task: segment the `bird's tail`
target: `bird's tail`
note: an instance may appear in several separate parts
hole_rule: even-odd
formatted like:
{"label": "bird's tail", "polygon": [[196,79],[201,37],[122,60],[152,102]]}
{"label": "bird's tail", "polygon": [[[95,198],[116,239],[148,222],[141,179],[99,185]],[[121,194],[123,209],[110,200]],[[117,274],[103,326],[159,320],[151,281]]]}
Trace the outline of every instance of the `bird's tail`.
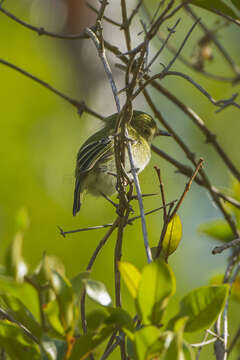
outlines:
{"label": "bird's tail", "polygon": [[76,178],[74,194],[73,211],[73,216],[74,216],[79,212],[81,207],[80,194],[80,182],[78,178]]}

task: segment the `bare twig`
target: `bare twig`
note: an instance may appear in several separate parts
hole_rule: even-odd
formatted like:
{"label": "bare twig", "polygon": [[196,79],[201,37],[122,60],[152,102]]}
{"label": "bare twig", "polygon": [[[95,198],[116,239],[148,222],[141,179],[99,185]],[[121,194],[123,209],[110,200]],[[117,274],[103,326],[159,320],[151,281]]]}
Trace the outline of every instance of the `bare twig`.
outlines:
{"label": "bare twig", "polygon": [[[86,28],[86,32],[93,41],[97,49],[98,54],[102,62],[105,71],[111,86],[114,97],[115,103],[116,103],[117,111],[120,112],[120,104],[118,96],[118,92],[114,81],[111,69],[107,60],[104,48],[103,42],[99,40],[95,33],[89,28]],[[98,23],[98,29],[100,33],[100,37],[102,37],[101,34],[101,25],[102,24]]]}
{"label": "bare twig", "polygon": [[162,200],[163,208],[163,221],[166,222],[167,218],[166,202],[165,199],[164,186],[161,175],[161,173],[160,169],[156,166],[154,166],[154,170],[155,169],[159,180],[161,196]]}
{"label": "bare twig", "polygon": [[[36,33],[40,36],[46,36],[58,39],[67,40],[74,40],[87,39],[90,37],[85,33],[84,29],[81,33],[75,34],[59,34],[47,31],[42,27],[37,27],[27,23],[14,15],[2,7],[1,2],[0,4],[0,12],[1,12],[19,24],[28,29]],[[90,28],[94,31],[95,27]]]}
{"label": "bare twig", "polygon": [[[208,36],[213,42],[221,53],[225,59],[229,64],[234,72],[239,75],[239,69],[231,57],[217,38],[213,31],[208,30],[207,26],[200,22],[199,24],[202,29]],[[191,15],[194,20],[196,20],[197,17],[195,13],[192,9],[187,3],[185,6],[184,6],[187,12]]]}
{"label": "bare twig", "polygon": [[203,160],[201,157],[196,166],[196,168],[191,177],[185,186],[185,188],[179,200],[171,214],[170,218],[170,222],[171,221],[179,209],[184,199],[187,194],[188,190],[189,191],[193,181],[196,176],[202,167],[203,165]]}
{"label": "bare twig", "polygon": [[219,254],[226,250],[227,249],[239,246],[240,244],[240,238],[236,238],[238,239],[235,239],[221,246],[218,246],[213,249],[212,252],[213,255]]}
{"label": "bare twig", "polygon": [[63,99],[65,100],[72,105],[77,108],[78,112],[80,115],[84,112],[86,112],[94,116],[99,119],[103,120],[103,117],[91,109],[86,105],[84,101],[79,101],[72,98],[66,95],[55,88],[46,82],[38,78],[30,73],[11,63],[5,60],[1,59],[0,58],[0,63],[9,67],[15,70],[31,79],[40,84]]}
{"label": "bare twig", "polygon": [[[119,219],[117,218],[105,235],[99,243],[97,247],[91,257],[87,266],[86,270],[91,270],[94,263],[99,253],[115,229],[118,225],[118,223]],[[85,311],[85,302],[86,292],[84,291],[82,296],[81,299],[81,315],[82,327],[85,334],[87,331],[87,327]]]}

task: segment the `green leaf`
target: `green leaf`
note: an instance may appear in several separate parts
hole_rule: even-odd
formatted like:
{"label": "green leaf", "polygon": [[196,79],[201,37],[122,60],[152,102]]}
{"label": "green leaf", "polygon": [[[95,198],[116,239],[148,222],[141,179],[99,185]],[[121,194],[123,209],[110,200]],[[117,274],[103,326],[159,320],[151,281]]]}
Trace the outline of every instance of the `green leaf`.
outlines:
{"label": "green leaf", "polygon": [[9,322],[5,320],[1,320],[0,325],[0,347],[5,349],[5,350],[12,360],[18,360],[22,359],[27,360],[40,360],[40,350],[39,346],[27,337],[17,325]]}
{"label": "green leaf", "polygon": [[239,0],[231,0],[232,4],[240,11],[240,4]]}
{"label": "green leaf", "polygon": [[28,228],[30,224],[30,221],[27,209],[24,207],[17,212],[16,217],[16,221],[17,231],[26,231]]}
{"label": "green leaf", "polygon": [[238,14],[234,12],[232,8],[225,4],[224,1],[220,0],[191,0],[190,3],[191,4],[207,10],[215,13],[216,11],[216,10],[221,12],[224,14],[236,19],[240,16]]}
{"label": "green leaf", "polygon": [[54,339],[49,338],[51,337],[45,336],[44,337],[41,342],[42,346],[43,351],[44,350],[42,353],[42,358],[40,359],[47,360],[64,360],[67,348],[66,343],[65,341]]}
{"label": "green leaf", "polygon": [[83,335],[78,338],[77,339],[73,347],[73,351],[72,352],[69,360],[81,360],[86,359],[91,352],[92,352],[110,336],[113,330],[113,329],[112,325],[101,330],[101,332],[94,335],[92,334]]}
{"label": "green leaf", "polygon": [[86,272],[81,272],[71,279],[71,281],[72,287],[74,292],[78,299],[79,298],[80,298],[84,289],[84,284],[83,280],[86,279],[88,279],[90,275],[90,272],[88,271],[84,271]]}
{"label": "green leaf", "polygon": [[175,252],[181,240],[182,236],[182,224],[179,216],[176,214],[173,218],[169,223],[167,227],[166,233],[163,240],[162,245],[162,253],[166,261],[170,255]]}
{"label": "green leaf", "polygon": [[56,300],[52,300],[54,301],[49,302],[45,305],[43,309],[46,316],[50,324],[54,330],[57,334],[63,337],[65,333],[64,328],[60,319],[60,315],[59,306]]}
{"label": "green leaf", "polygon": [[231,229],[227,222],[223,220],[214,220],[216,221],[212,221],[209,223],[203,224],[199,227],[199,231],[202,233],[207,235],[215,239],[219,240],[223,242],[228,242],[234,239],[234,237]]}
{"label": "green leaf", "polygon": [[65,331],[66,333],[74,331],[74,325],[76,318],[75,319],[74,295],[71,283],[67,278],[60,274],[56,271],[52,271],[52,276],[51,281],[52,287],[56,295],[56,297],[59,307],[59,317]]}
{"label": "green leaf", "polygon": [[22,250],[23,234],[22,232],[18,232],[15,236],[8,249],[6,255],[5,264],[6,262],[6,273],[14,278],[19,283],[23,282],[25,274],[26,275],[28,271],[28,270],[27,266],[23,259],[22,254]]}
{"label": "green leaf", "polygon": [[165,353],[164,360],[179,360],[183,359],[182,348],[182,337],[178,335],[180,334],[175,333],[173,334],[172,335],[171,341],[168,345]]}
{"label": "green leaf", "polygon": [[141,318],[144,324],[154,324],[159,325],[162,317],[163,311],[166,307],[169,299],[174,293],[176,288],[175,277],[169,265],[162,261],[158,260],[152,263],[145,266],[143,270],[141,279],[139,284],[136,301],[137,306],[139,313],[140,311]]}
{"label": "green leaf", "polygon": [[28,329],[33,335],[39,339],[41,339],[40,338],[42,334],[42,330],[40,325],[36,320],[32,314],[21,301],[17,298],[13,296],[5,294],[1,294],[0,297],[0,303],[2,308],[14,319],[18,321]]}
{"label": "green leaf", "polygon": [[186,360],[194,360],[195,358],[195,354],[191,346],[185,341],[183,341],[182,352],[183,350],[183,357],[184,355],[183,359]]}
{"label": "green leaf", "polygon": [[105,321],[109,316],[109,311],[108,313],[107,308],[102,308],[100,309],[94,310],[87,314],[86,319],[88,327],[89,332],[96,332],[100,331]]}
{"label": "green leaf", "polygon": [[107,306],[111,304],[112,301],[110,296],[106,289],[105,285],[102,283],[98,281],[87,279],[85,279],[84,282],[87,295],[93,300],[103,306]]}
{"label": "green leaf", "polygon": [[152,349],[153,344],[157,342],[161,335],[161,330],[154,326],[148,326],[143,328],[142,328],[135,333],[135,342],[134,340],[136,354],[135,358],[138,360],[144,360],[148,359],[148,355],[151,355],[148,353],[154,354],[152,353],[156,354],[156,349]]}
{"label": "green leaf", "polygon": [[173,322],[177,320],[181,317],[188,317],[185,327],[185,332],[192,332],[197,331],[208,328],[217,318],[220,313],[222,312],[228,295],[229,287],[226,283],[225,285],[213,286],[206,286],[198,288],[192,291],[183,298],[180,303],[180,311],[176,318],[172,320]]}
{"label": "green leaf", "polygon": [[133,264],[126,262],[119,262],[118,264],[121,275],[130,293],[134,299],[135,299],[137,295],[137,291],[139,284],[141,276],[140,272],[139,271]]}
{"label": "green leaf", "polygon": [[[235,280],[232,285],[231,292],[231,298],[239,303],[240,303],[240,276],[237,276]],[[218,274],[220,275],[216,275],[210,279],[210,284],[213,285],[218,285],[223,283],[224,275],[225,274]]]}
{"label": "green leaf", "polygon": [[110,315],[109,317],[105,319],[105,324],[110,325],[114,325],[119,329],[125,330],[126,329],[132,332],[134,331],[135,325],[134,327],[134,322],[132,318],[129,313],[125,310],[121,308],[118,308],[108,307],[107,310],[108,311]]}

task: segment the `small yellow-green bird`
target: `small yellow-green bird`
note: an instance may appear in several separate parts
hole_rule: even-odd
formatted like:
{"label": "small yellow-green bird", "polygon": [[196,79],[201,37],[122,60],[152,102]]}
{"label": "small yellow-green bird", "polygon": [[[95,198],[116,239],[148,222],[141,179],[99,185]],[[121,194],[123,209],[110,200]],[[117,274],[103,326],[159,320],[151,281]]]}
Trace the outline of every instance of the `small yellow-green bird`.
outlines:
{"label": "small yellow-green bird", "polygon": [[[117,113],[110,116],[105,119],[106,126],[88,138],[79,150],[77,157],[75,175],[75,184],[73,210],[74,217],[80,209],[81,205],[80,195],[85,191],[95,196],[112,196],[116,191],[117,182],[116,173],[116,169],[114,151],[114,140],[113,136],[118,118]],[[150,146],[152,141],[155,136],[162,135],[169,136],[170,134],[164,131],[159,130],[153,118],[149,115],[143,112],[134,110],[130,124],[127,127],[129,136],[133,141],[131,146],[133,155],[134,165],[138,173],[142,171],[150,161],[151,155],[151,151]],[[130,179],[132,179],[131,168],[126,148],[125,161],[125,169]]]}

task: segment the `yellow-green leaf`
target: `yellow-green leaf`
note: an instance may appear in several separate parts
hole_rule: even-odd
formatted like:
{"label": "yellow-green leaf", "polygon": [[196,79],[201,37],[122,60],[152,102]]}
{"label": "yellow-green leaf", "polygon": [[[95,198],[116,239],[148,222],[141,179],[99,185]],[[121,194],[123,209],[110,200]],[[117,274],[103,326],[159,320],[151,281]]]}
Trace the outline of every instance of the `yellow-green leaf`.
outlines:
{"label": "yellow-green leaf", "polygon": [[167,230],[162,243],[162,253],[165,259],[167,260],[167,259],[171,254],[175,252],[181,240],[182,236],[182,224],[179,216],[176,214],[173,218],[169,223],[167,227]]}
{"label": "yellow-green leaf", "polygon": [[118,264],[121,275],[129,291],[133,298],[136,298],[137,295],[137,291],[139,284],[141,276],[141,275],[138,269],[132,264],[128,262],[119,262]]}

